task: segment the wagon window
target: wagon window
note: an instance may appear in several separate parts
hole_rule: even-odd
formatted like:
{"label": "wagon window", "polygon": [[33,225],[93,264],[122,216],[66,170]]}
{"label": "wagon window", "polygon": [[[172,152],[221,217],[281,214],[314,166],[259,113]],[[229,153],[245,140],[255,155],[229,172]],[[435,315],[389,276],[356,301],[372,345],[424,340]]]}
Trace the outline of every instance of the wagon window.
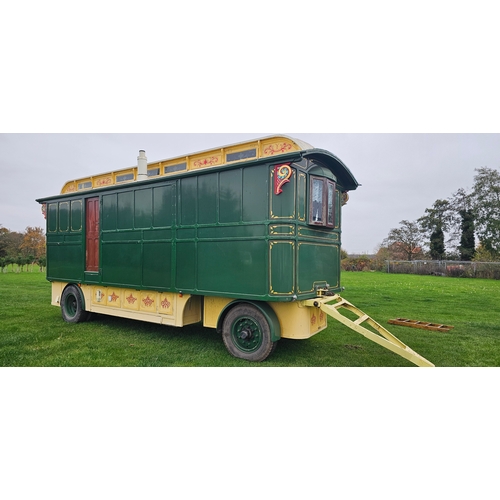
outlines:
{"label": "wagon window", "polygon": [[328,188],[328,193],[327,216],[327,225],[333,227],[335,219],[334,214],[334,201],[335,187],[333,183],[328,181],[327,180]]}
{"label": "wagon window", "polygon": [[324,187],[324,183],[322,179],[312,178],[311,199],[311,223],[316,224],[322,225],[324,218],[324,205],[323,207],[324,200],[323,191]]}
{"label": "wagon window", "polygon": [[310,176],[310,195],[309,218],[309,224],[317,226],[334,227],[335,223],[335,183],[325,178]]}

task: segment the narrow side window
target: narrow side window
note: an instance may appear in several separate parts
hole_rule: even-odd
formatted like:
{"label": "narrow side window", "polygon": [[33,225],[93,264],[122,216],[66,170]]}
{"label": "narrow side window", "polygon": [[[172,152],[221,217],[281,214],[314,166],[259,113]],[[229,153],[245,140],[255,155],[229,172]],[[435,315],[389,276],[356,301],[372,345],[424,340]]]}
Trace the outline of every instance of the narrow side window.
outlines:
{"label": "narrow side window", "polygon": [[311,175],[310,200],[309,223],[315,225],[324,225],[325,218],[324,189],[324,180],[320,178],[312,177]]}
{"label": "narrow side window", "polygon": [[335,227],[335,198],[336,188],[335,183],[325,178],[310,176],[310,192],[309,215],[309,225],[328,227],[332,228]]}

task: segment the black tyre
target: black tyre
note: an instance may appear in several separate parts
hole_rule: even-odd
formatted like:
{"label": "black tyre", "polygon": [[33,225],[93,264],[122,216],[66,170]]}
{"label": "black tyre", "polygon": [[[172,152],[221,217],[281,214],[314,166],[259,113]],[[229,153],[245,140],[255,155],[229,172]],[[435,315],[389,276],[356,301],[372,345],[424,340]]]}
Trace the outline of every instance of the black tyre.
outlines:
{"label": "black tyre", "polygon": [[84,310],[82,293],[79,288],[73,285],[69,285],[64,289],[61,299],[61,310],[63,319],[69,323],[76,323],[86,321],[89,317],[89,313]]}
{"label": "black tyre", "polygon": [[271,340],[271,334],[270,327],[266,318],[262,312],[252,305],[246,304],[242,304],[236,306],[228,312],[223,322],[222,331],[222,335],[225,346],[233,356],[247,360],[257,362],[265,360],[274,350],[276,343]]}

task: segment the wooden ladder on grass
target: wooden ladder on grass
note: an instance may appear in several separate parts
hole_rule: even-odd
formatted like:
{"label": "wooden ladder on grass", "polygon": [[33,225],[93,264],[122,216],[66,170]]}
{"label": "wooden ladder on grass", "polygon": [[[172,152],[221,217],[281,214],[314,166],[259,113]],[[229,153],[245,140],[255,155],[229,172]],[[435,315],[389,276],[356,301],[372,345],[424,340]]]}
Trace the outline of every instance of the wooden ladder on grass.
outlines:
{"label": "wooden ladder on grass", "polygon": [[[418,366],[425,367],[434,367],[435,365],[417,353],[393,335],[385,328],[355,306],[338,295],[325,296],[305,301],[305,305],[315,307],[320,309],[337,321],[372,341],[404,358]],[[343,309],[349,311],[357,316],[358,319],[352,320],[339,312]],[[374,331],[367,329],[363,324],[370,326]]]}

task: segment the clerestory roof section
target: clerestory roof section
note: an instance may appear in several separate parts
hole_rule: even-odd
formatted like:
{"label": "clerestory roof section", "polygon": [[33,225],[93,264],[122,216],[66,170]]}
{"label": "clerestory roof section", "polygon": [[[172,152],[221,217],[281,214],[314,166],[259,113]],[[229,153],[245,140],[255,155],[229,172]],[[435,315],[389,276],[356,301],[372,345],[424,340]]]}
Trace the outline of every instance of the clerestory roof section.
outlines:
{"label": "clerestory roof section", "polygon": [[141,177],[138,165],[119,170],[68,181],[61,190],[61,194],[67,194],[125,184],[140,180],[164,177],[213,168],[229,166],[248,161],[257,160],[299,152],[304,157],[319,161],[332,171],[338,181],[346,191],[356,189],[359,185],[352,174],[342,161],[328,151],[315,148],[307,142],[284,135],[274,135],[193,153],[146,164],[145,152],[141,152],[146,170]]}
{"label": "clerestory roof section", "polygon": [[351,191],[357,189],[360,185],[354,176],[345,164],[337,157],[327,150],[318,149],[314,149],[309,152],[306,152],[302,155],[307,159],[318,162],[329,169],[333,173],[336,178],[338,183],[342,186],[345,191]]}
{"label": "clerestory roof section", "polygon": [[[147,164],[147,177],[153,178],[166,176],[209,168],[229,165],[244,161],[254,160],[300,151],[314,149],[311,145],[301,140],[284,135],[275,135],[220,147],[163,160]],[[133,166],[121,170],[99,174],[80,179],[70,180],[63,186],[61,194],[71,193],[138,181],[138,166]]]}

